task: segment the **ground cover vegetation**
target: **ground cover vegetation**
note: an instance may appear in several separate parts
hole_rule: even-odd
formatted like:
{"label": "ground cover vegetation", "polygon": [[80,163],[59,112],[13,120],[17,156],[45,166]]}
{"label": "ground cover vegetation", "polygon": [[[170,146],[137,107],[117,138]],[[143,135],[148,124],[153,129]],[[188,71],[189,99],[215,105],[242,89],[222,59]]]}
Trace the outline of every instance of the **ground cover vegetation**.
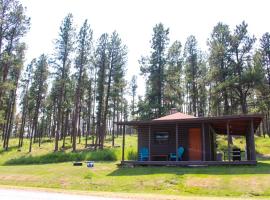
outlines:
{"label": "ground cover vegetation", "polygon": [[[91,151],[84,151],[84,144],[78,145],[78,152],[72,152],[72,145],[67,146],[65,151],[55,152],[53,150],[54,142],[48,140],[43,142],[41,148],[37,144],[33,144],[33,150],[30,154],[27,147],[23,148],[18,153],[16,145],[16,139],[11,139],[11,147],[8,151],[0,150],[0,185],[26,187],[48,188],[72,190],[94,191],[99,192],[148,193],[156,194],[177,195],[231,196],[252,197],[270,197],[270,191],[269,183],[270,177],[270,161],[269,163],[270,142],[269,138],[256,137],[256,148],[259,161],[257,166],[234,166],[202,167],[198,168],[186,167],[148,167],[120,168],[116,165],[120,163],[121,155],[121,148],[117,147],[111,148],[111,139],[105,140],[105,146],[103,150]],[[127,154],[125,159],[133,159],[137,149],[137,137],[133,135],[126,137]],[[88,160],[95,160],[94,168],[87,168],[85,163],[79,167],[72,166],[72,161],[85,161]],[[219,149],[226,148],[226,140],[221,137],[218,140]],[[233,141],[234,145],[241,146],[242,142],[240,137]],[[121,137],[115,139],[115,146],[121,146]]]}
{"label": "ground cover vegetation", "polygon": [[[3,148],[8,150],[10,143],[10,138],[18,138],[17,148],[21,149],[26,143],[31,153],[33,143],[38,143],[40,147],[47,138],[54,141],[53,149],[56,152],[72,144],[72,150],[76,152],[78,144],[84,144],[85,148],[103,149],[106,137],[112,138],[111,146],[115,145],[115,138],[123,133],[123,127],[116,125],[115,122],[140,119],[152,119],[167,114],[171,108],[175,108],[179,111],[197,116],[215,116],[235,114],[262,113],[265,117],[256,134],[264,136],[270,134],[269,114],[270,102],[270,33],[263,33],[262,37],[256,39],[248,30],[248,24],[244,21],[233,28],[221,22],[216,25],[207,39],[208,51],[203,52],[199,47],[195,36],[189,36],[183,45],[180,41],[169,41],[170,29],[160,22],[153,27],[153,33],[150,43],[151,49],[149,55],[142,56],[139,62],[141,74],[146,79],[146,91],[143,97],[137,95],[137,77],[133,76],[131,80],[127,80],[126,76],[128,51],[119,34],[115,30],[112,34],[106,33],[96,38],[88,20],[84,21],[80,28],[75,28],[73,14],[69,14],[60,22],[59,35],[55,35],[54,52],[51,56],[43,54],[28,63],[24,63],[24,55],[26,48],[23,38],[30,29],[30,19],[25,13],[25,8],[16,0],[1,0],[0,59],[0,131]],[[131,128],[126,132],[134,132]]]}

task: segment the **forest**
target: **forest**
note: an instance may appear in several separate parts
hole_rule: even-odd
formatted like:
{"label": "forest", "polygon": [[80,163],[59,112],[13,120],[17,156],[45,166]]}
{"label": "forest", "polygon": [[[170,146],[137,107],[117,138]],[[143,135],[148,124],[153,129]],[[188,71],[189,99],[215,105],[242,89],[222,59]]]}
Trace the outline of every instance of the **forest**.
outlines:
{"label": "forest", "polygon": [[167,114],[171,108],[176,108],[178,111],[196,116],[214,116],[256,113],[264,114],[264,120],[257,133],[260,136],[270,135],[270,33],[262,33],[262,38],[256,38],[248,30],[248,23],[244,21],[233,28],[222,22],[217,23],[213,28],[207,40],[208,51],[202,51],[195,36],[191,35],[184,41],[170,41],[170,29],[161,23],[154,24],[148,55],[142,55],[138,62],[140,73],[146,80],[145,96],[137,96],[138,83],[135,75],[129,81],[126,74],[127,70],[128,49],[117,32],[101,34],[97,39],[93,37],[93,31],[87,18],[79,29],[75,27],[73,14],[68,14],[60,23],[58,34],[55,38],[53,55],[42,54],[29,63],[25,63],[25,53],[27,49],[23,39],[31,27],[30,18],[26,16],[25,9],[18,0],[2,0],[0,9],[0,136],[5,150],[9,149],[9,138],[18,138],[18,150],[22,147],[25,139],[30,141],[29,152],[31,152],[33,142],[41,145],[44,138],[54,139],[54,151],[58,151],[64,148],[70,140],[72,148],[76,152],[76,145],[83,142],[87,148],[90,144],[96,149],[103,149],[106,136],[112,137],[112,146],[114,146],[114,138],[123,133],[123,127],[116,125],[116,122],[127,120],[149,120]]}

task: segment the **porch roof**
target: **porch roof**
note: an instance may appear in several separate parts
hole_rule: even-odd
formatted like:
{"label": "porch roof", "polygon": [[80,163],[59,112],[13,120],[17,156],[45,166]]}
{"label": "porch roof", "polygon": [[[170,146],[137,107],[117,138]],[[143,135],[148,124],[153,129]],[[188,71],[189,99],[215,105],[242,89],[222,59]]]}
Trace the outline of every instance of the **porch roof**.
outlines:
{"label": "porch roof", "polygon": [[159,120],[155,120],[135,121],[131,121],[119,122],[118,125],[127,125],[136,127],[141,126],[173,124],[186,124],[188,123],[193,124],[202,123],[206,123],[210,124],[215,131],[219,134],[227,134],[227,122],[229,123],[230,133],[233,135],[245,135],[245,134],[249,128],[250,122],[252,120],[253,120],[254,126],[254,130],[256,130],[263,118],[263,114],[249,114],[247,115],[230,115],[214,117],[193,117],[195,118],[190,117],[177,119],[167,119],[163,120],[162,118],[159,118]]}

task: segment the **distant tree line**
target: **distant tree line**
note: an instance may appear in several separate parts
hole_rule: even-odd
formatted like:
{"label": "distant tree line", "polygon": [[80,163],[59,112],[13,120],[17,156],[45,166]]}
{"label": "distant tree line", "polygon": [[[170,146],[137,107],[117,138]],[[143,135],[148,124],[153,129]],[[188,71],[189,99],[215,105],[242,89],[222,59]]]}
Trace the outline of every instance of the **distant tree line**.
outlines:
{"label": "distant tree line", "polygon": [[[146,80],[146,92],[144,97],[137,97],[137,78],[135,74],[130,81],[126,81],[127,57],[127,48],[116,31],[110,34],[104,33],[95,41],[89,21],[85,20],[80,29],[76,31],[72,14],[68,14],[63,20],[60,26],[58,35],[54,44],[54,52],[51,56],[43,54],[33,60],[24,67],[24,60],[25,44],[21,41],[30,28],[30,18],[25,15],[25,8],[16,0],[2,0],[0,8],[0,130],[4,150],[9,148],[9,139],[17,136],[19,149],[23,146],[25,138],[30,141],[29,152],[32,152],[32,144],[37,142],[40,147],[44,138],[51,138],[54,142],[54,151],[66,148],[69,142],[74,152],[78,143],[84,143],[85,147],[91,146],[95,149],[102,149],[107,135],[111,135],[113,147],[115,137],[122,133],[124,128],[113,123],[130,119],[152,119],[167,114],[172,107],[180,111],[197,116],[216,116],[232,114],[262,113],[266,116],[261,128],[261,133],[270,135],[269,115],[270,111],[270,34],[266,33],[258,41],[249,33],[245,21],[238,25],[232,31],[227,24],[219,23],[213,28],[212,33],[207,41],[208,51],[204,52],[200,50],[195,36],[189,36],[183,47],[180,41],[174,41],[169,47],[169,28],[165,28],[161,23],[154,26],[153,31],[150,54],[141,58],[139,62],[141,71]],[[126,97],[130,95],[130,104]]]}
{"label": "distant tree line", "polygon": [[152,119],[167,114],[171,108],[177,108],[179,111],[197,116],[215,116],[237,114],[262,113],[266,116],[264,122],[260,128],[262,133],[270,135],[269,122],[270,100],[270,34],[266,32],[256,44],[256,38],[248,32],[248,24],[244,21],[232,30],[225,24],[220,22],[214,27],[212,32],[207,41],[208,48],[208,52],[202,52],[199,48],[196,38],[192,35],[188,37],[183,47],[180,41],[175,41],[169,47],[169,28],[165,28],[161,23],[154,26],[151,44],[151,51],[149,56],[144,56],[140,59],[141,73],[146,79],[146,92],[144,98],[140,96],[137,106],[137,114],[142,119]]}
{"label": "distant tree line", "polygon": [[[113,122],[126,120],[128,116],[128,105],[124,95],[128,89],[125,77],[127,58],[127,48],[116,31],[111,34],[103,33],[96,42],[93,38],[93,31],[86,19],[79,30],[75,30],[72,14],[68,14],[63,20],[59,29],[59,34],[54,45],[54,55],[41,55],[30,62],[20,76],[23,68],[25,45],[21,42],[23,37],[30,28],[30,20],[25,14],[25,9],[17,0],[5,0],[1,3],[0,46],[1,75],[0,86],[0,126],[4,149],[9,149],[9,137],[18,137],[18,148],[22,148],[25,138],[30,140],[29,152],[31,152],[33,143],[41,144],[42,138],[48,137],[55,140],[54,151],[65,148],[67,143],[66,138],[70,137],[73,151],[76,151],[76,144],[84,141],[85,147],[92,145],[95,149],[104,147],[104,138],[108,132],[113,135],[112,144],[114,146],[114,137],[121,133],[123,127],[113,126]],[[19,108],[16,102],[16,95],[18,95]],[[136,91],[133,86],[134,100]]]}

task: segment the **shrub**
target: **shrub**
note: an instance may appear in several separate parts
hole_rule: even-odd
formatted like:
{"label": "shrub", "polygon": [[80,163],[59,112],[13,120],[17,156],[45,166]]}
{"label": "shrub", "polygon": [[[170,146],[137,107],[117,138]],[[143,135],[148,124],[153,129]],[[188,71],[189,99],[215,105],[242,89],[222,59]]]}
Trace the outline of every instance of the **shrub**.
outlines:
{"label": "shrub", "polygon": [[106,150],[102,150],[87,152],[88,151],[78,152],[68,152],[70,153],[62,152],[54,152],[43,155],[37,156],[24,156],[17,158],[11,159],[5,162],[5,165],[12,165],[33,164],[40,164],[55,163],[73,161],[93,160],[94,161],[115,161],[118,159],[114,150],[104,149]]}
{"label": "shrub", "polygon": [[103,149],[105,150],[100,150],[93,152],[89,152],[86,157],[86,160],[101,161],[116,161],[117,159],[117,157],[115,151],[116,150],[110,149],[111,150],[107,149]]}
{"label": "shrub", "polygon": [[137,152],[132,149],[128,151],[127,159],[130,160],[137,160]]}

